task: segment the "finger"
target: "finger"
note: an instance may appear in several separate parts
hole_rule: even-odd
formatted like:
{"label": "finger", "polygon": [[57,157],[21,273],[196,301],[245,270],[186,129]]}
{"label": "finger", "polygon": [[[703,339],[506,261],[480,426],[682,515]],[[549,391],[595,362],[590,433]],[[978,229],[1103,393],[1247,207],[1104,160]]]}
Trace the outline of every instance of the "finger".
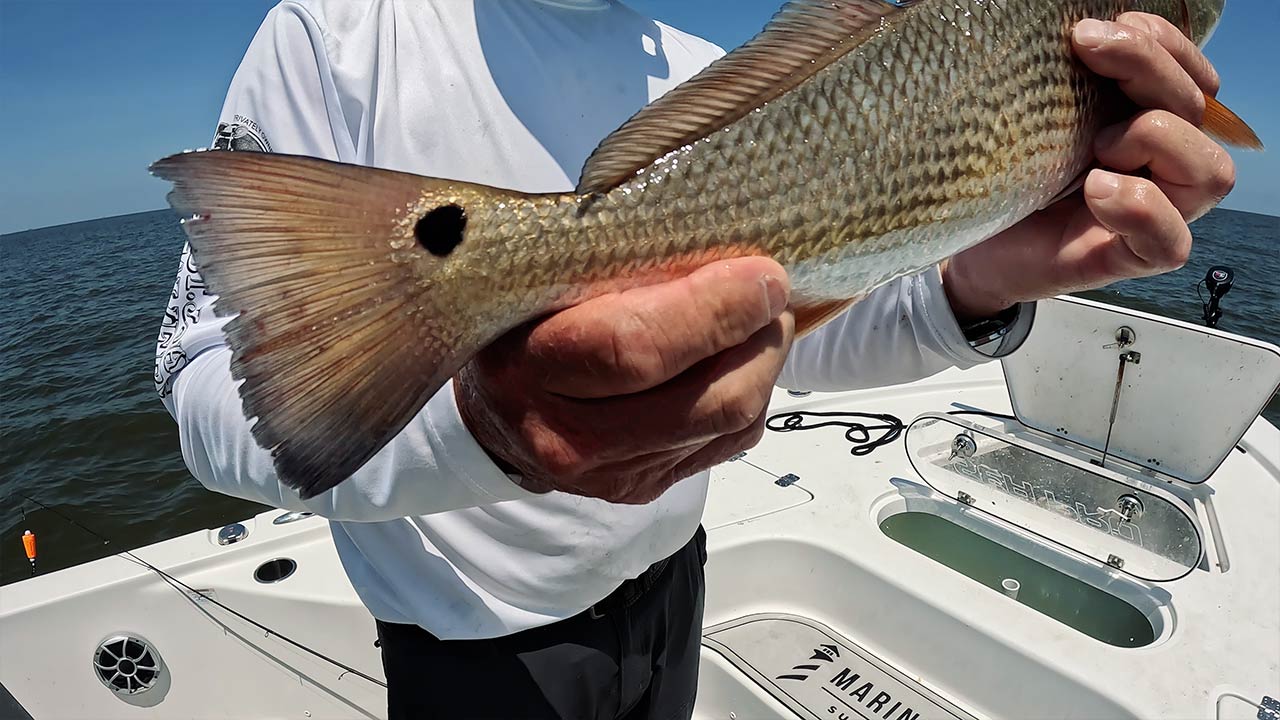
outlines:
{"label": "finger", "polygon": [[773,260],[755,257],[719,262],[698,269],[685,278],[600,297],[552,316],[532,329],[526,345],[534,371],[545,378],[544,387],[549,391],[576,398],[601,398],[638,392],[660,385],[702,360],[743,342],[768,324],[786,308],[790,287],[785,271]]}
{"label": "finger", "polygon": [[564,484],[560,487],[561,491],[602,499],[612,503],[629,504],[644,504],[657,498],[673,484],[686,476],[673,474],[673,468],[687,458],[711,443],[720,442],[724,438],[717,438],[709,442],[705,441],[674,449],[660,451],[601,464],[580,480]]}
{"label": "finger", "polygon": [[763,438],[766,427],[768,405],[752,425],[736,433],[718,438],[692,453],[671,470],[670,477],[678,481],[689,477],[727,461],[742,451],[755,447]]}
{"label": "finger", "polygon": [[1161,16],[1147,13],[1129,12],[1118,16],[1115,22],[1145,31],[1164,47],[1204,93],[1210,96],[1216,96],[1221,86],[1221,79],[1215,68],[1202,51],[1183,31]]}
{"label": "finger", "polygon": [[1229,154],[1219,145],[1185,120],[1166,111],[1147,111],[1125,123],[1105,129],[1096,139],[1095,152],[1100,164],[1123,173],[1149,167],[1154,181],[1187,221],[1197,219],[1221,202],[1233,189],[1235,182],[1235,165]]}
{"label": "finger", "polygon": [[629,480],[599,488],[573,488],[568,492],[594,496],[618,504],[644,504],[657,499],[675,483],[727,461],[739,452],[752,448],[760,442],[766,429],[767,413],[763,411],[754,423],[745,429],[682,449],[657,453],[641,458],[602,466],[594,475],[601,477],[623,477]]}
{"label": "finger", "polygon": [[630,450],[640,446],[650,452],[695,449],[721,436],[739,432],[754,423],[765,410],[794,336],[794,316],[787,312],[747,341],[704,361],[660,387],[631,395],[603,400],[571,400],[598,418],[599,437],[610,438],[621,434],[630,441],[616,451],[624,455],[613,457],[615,443],[602,443],[595,456],[604,462],[628,460]]}
{"label": "finger", "polygon": [[1205,106],[1203,91],[1163,45],[1147,31],[1118,23],[1086,19],[1077,24],[1073,36],[1077,54],[1090,69],[1102,76],[1114,79],[1129,98],[1143,108],[1168,110],[1198,125],[1203,121]]}
{"label": "finger", "polygon": [[[773,388],[785,362],[794,338],[795,326],[794,315],[788,311],[741,346],[722,353],[679,377],[664,387],[667,398],[656,395],[641,400],[632,412],[656,412],[663,407],[680,413],[681,433],[697,439],[705,439],[737,433],[750,427],[767,409]],[[672,397],[691,398],[683,408],[672,402]]]}
{"label": "finger", "polygon": [[1087,218],[1081,222],[1074,222],[1068,233],[1092,260],[1081,264],[1094,279],[1148,276],[1176,269],[1184,265],[1190,254],[1192,239],[1190,231],[1178,210],[1153,182],[1148,180],[1096,170],[1089,175],[1085,185],[1085,199],[1089,212],[1076,216]]}

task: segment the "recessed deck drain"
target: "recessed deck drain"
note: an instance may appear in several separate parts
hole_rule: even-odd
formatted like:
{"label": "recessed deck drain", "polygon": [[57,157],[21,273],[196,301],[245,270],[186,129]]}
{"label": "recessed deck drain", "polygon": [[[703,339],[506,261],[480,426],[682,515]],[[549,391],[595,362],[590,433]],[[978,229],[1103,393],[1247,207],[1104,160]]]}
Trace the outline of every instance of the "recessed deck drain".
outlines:
{"label": "recessed deck drain", "polygon": [[295,561],[289,558],[277,558],[267,561],[258,566],[254,573],[254,579],[260,583],[268,584],[282,581],[290,576],[295,572],[297,565]]}
{"label": "recessed deck drain", "polygon": [[102,683],[117,694],[130,696],[144,693],[154,687],[166,670],[156,649],[142,637],[124,634],[119,634],[102,641],[96,648],[93,658],[95,673]]}

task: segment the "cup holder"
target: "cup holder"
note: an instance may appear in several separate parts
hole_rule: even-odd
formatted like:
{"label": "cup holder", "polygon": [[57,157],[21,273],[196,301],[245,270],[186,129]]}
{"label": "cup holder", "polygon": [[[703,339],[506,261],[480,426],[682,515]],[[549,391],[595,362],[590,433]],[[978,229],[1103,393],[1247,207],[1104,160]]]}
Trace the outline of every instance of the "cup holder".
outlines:
{"label": "cup holder", "polygon": [[258,566],[254,573],[254,578],[257,582],[267,584],[279,582],[291,576],[297,568],[297,563],[289,558],[276,558],[265,562]]}

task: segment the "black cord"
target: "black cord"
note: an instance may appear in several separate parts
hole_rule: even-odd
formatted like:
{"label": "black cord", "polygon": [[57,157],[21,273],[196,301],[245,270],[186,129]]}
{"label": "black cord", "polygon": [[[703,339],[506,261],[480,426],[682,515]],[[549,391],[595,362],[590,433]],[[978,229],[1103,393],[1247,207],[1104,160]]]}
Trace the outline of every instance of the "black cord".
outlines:
{"label": "black cord", "polygon": [[[780,433],[813,430],[829,427],[846,427],[845,439],[852,444],[850,454],[859,457],[865,456],[897,440],[905,430],[905,424],[896,416],[888,414],[851,412],[795,412],[774,414],[766,420],[766,429]],[[967,415],[988,417],[1017,422],[1015,416],[982,410],[957,410],[948,412],[949,415],[959,416]],[[843,418],[859,418],[877,421],[882,424],[868,424]],[[822,421],[806,424],[806,420],[812,418],[842,418]],[[874,431],[884,431],[880,435],[872,437]]]}
{"label": "black cord", "polygon": [[[342,669],[345,674],[353,674],[385,689],[387,684],[355,668],[311,648],[241,613],[199,590],[192,587],[129,551],[123,551],[117,554],[157,574],[172,586],[178,587],[215,605],[245,622],[249,623],[270,636],[274,636],[311,655]],[[103,541],[104,545],[111,544],[111,540],[104,535],[89,528],[56,509],[22,493],[14,493],[51,512],[70,524]]]}
{"label": "black cord", "polygon": [[1211,307],[1213,300],[1206,302],[1201,291],[1201,287],[1207,287],[1205,279],[1201,279],[1196,285],[1197,296],[1202,306],[1202,321],[1209,325],[1211,318]]}
{"label": "black cord", "polygon": [[[853,445],[849,452],[855,456],[866,456],[878,449],[893,442],[900,437],[906,425],[897,417],[889,414],[861,413],[857,412],[787,412],[769,417],[766,421],[766,428],[775,432],[783,433],[818,429],[828,427],[846,427],[845,438]],[[861,418],[878,421],[882,424],[871,425],[856,421],[829,420],[806,425],[805,420],[809,418]],[[880,435],[873,437],[872,431],[884,431]]]}

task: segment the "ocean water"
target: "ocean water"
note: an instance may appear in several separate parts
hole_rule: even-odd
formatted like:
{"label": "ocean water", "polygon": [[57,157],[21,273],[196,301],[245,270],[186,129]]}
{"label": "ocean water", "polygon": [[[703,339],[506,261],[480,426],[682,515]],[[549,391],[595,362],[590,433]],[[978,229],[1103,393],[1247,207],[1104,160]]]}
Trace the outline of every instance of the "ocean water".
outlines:
{"label": "ocean water", "polygon": [[[29,576],[19,537],[28,528],[38,536],[40,569],[44,573],[198,529],[214,527],[260,512],[259,506],[206,491],[185,471],[174,425],[152,388],[152,362],[154,342],[177,268],[184,237],[170,211],[155,211],[0,236],[0,549],[0,585]],[[1124,282],[1086,296],[1197,323],[1201,313],[1194,286],[1210,265],[1226,264],[1237,269],[1236,289],[1225,299],[1222,329],[1280,343],[1280,218],[1218,210],[1193,226],[1197,244],[1186,269],[1161,277]],[[26,493],[114,541],[109,545],[16,495]],[[1280,403],[1273,399],[1265,415],[1280,424]]]}

